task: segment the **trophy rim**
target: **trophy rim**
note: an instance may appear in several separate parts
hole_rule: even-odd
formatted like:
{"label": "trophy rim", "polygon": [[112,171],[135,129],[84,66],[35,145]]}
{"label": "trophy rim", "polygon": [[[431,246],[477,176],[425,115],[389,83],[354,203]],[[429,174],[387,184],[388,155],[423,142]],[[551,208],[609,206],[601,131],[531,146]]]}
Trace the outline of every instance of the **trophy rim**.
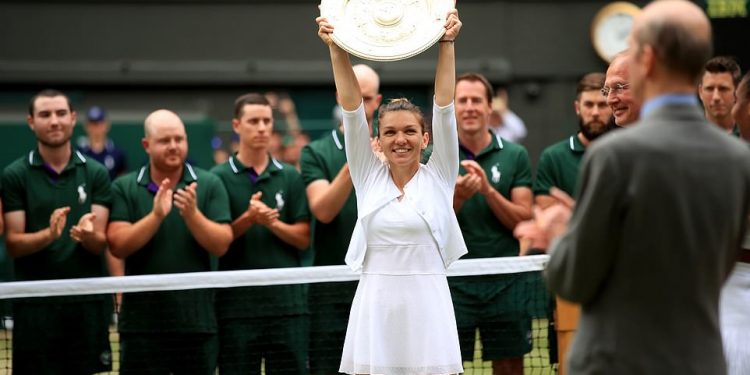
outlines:
{"label": "trophy rim", "polygon": [[[364,50],[363,45],[354,45],[338,35],[336,28],[331,35],[333,42],[350,54],[362,59],[380,62],[386,62],[404,60],[422,53],[431,47],[442,38],[446,31],[444,27],[437,28],[432,27],[436,31],[426,30],[432,32],[431,37],[426,38],[413,48],[408,49],[402,52],[387,53],[388,48],[378,48],[376,53],[369,53]],[[326,14],[326,11],[334,8],[337,3],[342,3],[341,10],[350,3],[358,0],[321,0],[321,15],[328,18],[335,28],[336,22],[332,19],[341,17],[341,13],[335,13],[333,12]],[[453,9],[454,5],[453,0],[425,0],[431,5],[436,2],[438,6],[443,5],[447,9]],[[346,31],[357,30],[356,28],[347,28]],[[425,32],[421,29],[416,32]],[[350,40],[353,38],[345,38]]]}

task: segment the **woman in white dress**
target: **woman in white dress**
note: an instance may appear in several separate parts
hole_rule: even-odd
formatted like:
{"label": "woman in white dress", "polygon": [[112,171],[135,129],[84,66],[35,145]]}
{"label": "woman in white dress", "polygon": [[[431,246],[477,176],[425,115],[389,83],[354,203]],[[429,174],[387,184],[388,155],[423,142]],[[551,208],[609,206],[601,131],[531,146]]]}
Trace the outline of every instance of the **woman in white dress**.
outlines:
{"label": "woman in white dress", "polygon": [[452,206],[453,192],[459,166],[457,130],[453,103],[455,84],[455,65],[454,42],[461,26],[456,10],[451,10],[447,17],[445,34],[439,43],[433,110],[433,152],[427,165],[420,164],[420,157],[429,140],[422,113],[406,99],[397,99],[380,107],[378,143],[384,158],[384,162],[372,151],[360,90],[347,53],[334,44],[330,37],[333,27],[322,17],[318,17],[319,35],[329,48],[339,101],[342,105],[346,154],[358,204],[358,218],[346,258],[347,265],[362,273],[351,310],[341,362],[340,371],[350,374],[451,374],[463,372],[455,319],[445,269],[467,251]]}

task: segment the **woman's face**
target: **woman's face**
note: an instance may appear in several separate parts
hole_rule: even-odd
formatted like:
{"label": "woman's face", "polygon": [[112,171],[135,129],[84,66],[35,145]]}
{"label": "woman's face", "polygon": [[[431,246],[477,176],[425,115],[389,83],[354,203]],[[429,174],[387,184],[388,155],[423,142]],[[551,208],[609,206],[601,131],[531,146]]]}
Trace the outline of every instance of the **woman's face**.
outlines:
{"label": "woman's face", "polygon": [[379,126],[379,135],[378,139],[380,147],[389,163],[394,166],[406,166],[419,164],[421,152],[428,144],[429,136],[424,131],[417,117],[414,113],[402,110],[385,113],[380,119]]}

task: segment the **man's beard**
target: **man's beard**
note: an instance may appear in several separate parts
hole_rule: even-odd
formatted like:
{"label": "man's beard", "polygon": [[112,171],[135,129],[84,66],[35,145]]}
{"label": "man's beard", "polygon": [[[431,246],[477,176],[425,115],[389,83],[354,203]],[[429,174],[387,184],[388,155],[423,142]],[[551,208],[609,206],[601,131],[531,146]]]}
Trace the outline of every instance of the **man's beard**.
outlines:
{"label": "man's beard", "polygon": [[51,149],[63,147],[67,145],[72,137],[72,133],[71,135],[64,138],[58,141],[48,141],[44,139],[40,138],[37,138],[37,141],[43,145]]}
{"label": "man's beard", "polygon": [[610,117],[608,122],[604,123],[600,121],[592,121],[586,124],[585,124],[580,116],[578,117],[579,123],[579,130],[587,140],[592,141],[603,135],[616,126],[614,122],[614,118]]}

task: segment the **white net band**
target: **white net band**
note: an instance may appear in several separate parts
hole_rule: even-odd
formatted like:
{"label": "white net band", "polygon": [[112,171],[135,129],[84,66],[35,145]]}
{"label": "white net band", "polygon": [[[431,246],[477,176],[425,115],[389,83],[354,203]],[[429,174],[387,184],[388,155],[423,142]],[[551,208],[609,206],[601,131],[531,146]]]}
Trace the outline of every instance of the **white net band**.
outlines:
{"label": "white net band", "polygon": [[[347,266],[328,266],[213,272],[204,272],[132,276],[30,281],[0,283],[0,299],[31,297],[46,297],[68,295],[84,295],[123,292],[134,292],[238,287],[247,286],[260,286],[330,282],[354,281],[359,279],[359,274],[354,272]],[[548,260],[549,255],[533,255],[535,256],[470,259],[456,261],[447,271],[447,276],[470,276],[494,274],[505,274],[543,270]]]}

